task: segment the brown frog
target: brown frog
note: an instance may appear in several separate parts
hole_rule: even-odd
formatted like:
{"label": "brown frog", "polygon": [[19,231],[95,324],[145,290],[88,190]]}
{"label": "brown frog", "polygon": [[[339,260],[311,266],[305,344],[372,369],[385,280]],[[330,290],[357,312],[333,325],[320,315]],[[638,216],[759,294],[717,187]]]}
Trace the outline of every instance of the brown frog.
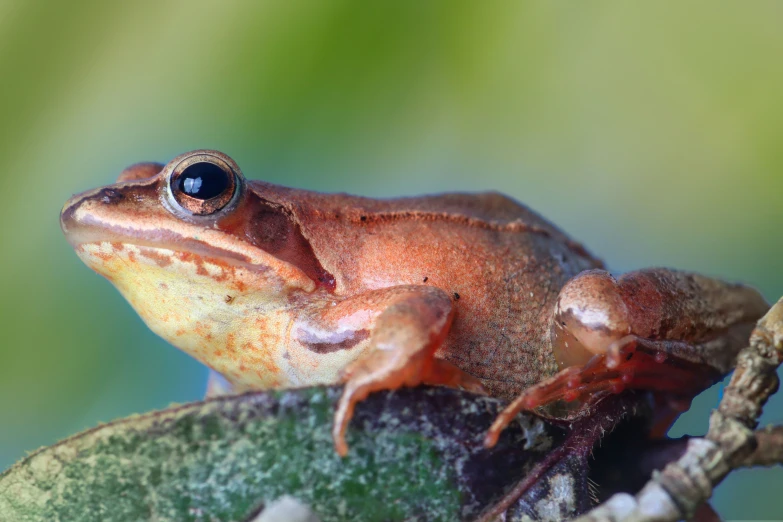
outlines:
{"label": "brown frog", "polygon": [[[502,429],[522,409],[567,419],[585,415],[605,395],[635,388],[653,392],[663,430],[691,398],[729,371],[752,326],[769,306],[754,289],[684,272],[660,268],[635,271],[616,278],[604,270],[601,262],[542,217],[499,193],[441,195],[381,200],[341,194],[323,194],[246,180],[234,161],[218,151],[198,150],[177,157],[168,164],[140,163],[123,171],[116,184],[79,194],[67,202],[60,217],[63,231],[83,261],[114,284],[154,332],[212,368],[237,391],[338,383],[346,384],[336,412],[333,433],[337,453],[346,455],[345,433],[356,403],[375,391],[425,383],[464,388],[513,401],[490,429],[485,444],[493,445]],[[228,392],[215,378],[210,393]]]}

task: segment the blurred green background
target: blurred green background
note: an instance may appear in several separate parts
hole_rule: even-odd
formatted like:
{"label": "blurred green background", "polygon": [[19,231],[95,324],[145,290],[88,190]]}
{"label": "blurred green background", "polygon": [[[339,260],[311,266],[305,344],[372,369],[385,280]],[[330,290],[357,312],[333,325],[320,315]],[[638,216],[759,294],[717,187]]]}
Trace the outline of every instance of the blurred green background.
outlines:
{"label": "blurred green background", "polygon": [[[618,271],[653,265],[672,266],[752,283],[772,301],[783,294],[783,273],[780,269],[783,173],[783,4],[774,0],[748,3],[676,2],[640,4],[615,2],[452,2],[370,3],[347,1],[313,2],[0,2],[0,183],[2,187],[0,269],[0,470],[33,449],[105,420],[201,397],[206,373],[203,367],[151,335],[111,285],[82,266],[58,230],[58,211],[70,194],[111,182],[123,167],[142,160],[165,161],[182,152],[200,147],[224,150],[238,162],[247,176],[297,187],[377,196],[497,189],[529,204],[583,242]],[[725,518],[780,518],[783,469],[735,473],[719,488],[714,503]],[[717,387],[700,396],[672,432],[702,434],[719,392]],[[783,423],[783,399],[775,398],[767,408],[763,421]]]}

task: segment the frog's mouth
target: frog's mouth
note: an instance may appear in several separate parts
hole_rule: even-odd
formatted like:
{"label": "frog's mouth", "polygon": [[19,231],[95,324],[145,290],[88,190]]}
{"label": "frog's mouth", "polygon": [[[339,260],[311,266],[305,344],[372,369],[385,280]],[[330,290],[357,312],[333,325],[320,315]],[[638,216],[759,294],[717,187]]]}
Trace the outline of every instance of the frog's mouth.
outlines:
{"label": "frog's mouth", "polygon": [[[320,266],[303,238],[290,244],[272,245],[278,248],[270,250],[252,241],[247,226],[247,209],[234,216],[182,216],[171,211],[159,198],[157,180],[149,180],[120,183],[74,196],[65,205],[61,214],[61,228],[75,250],[97,250],[85,245],[104,245],[98,265],[113,255],[111,245],[121,245],[144,249],[157,249],[156,258],[161,261],[187,258],[196,263],[202,261],[226,267],[264,275],[267,280],[265,284],[310,292],[321,286],[333,288],[334,282]],[[264,229],[265,222],[253,222],[255,229]],[[286,237],[298,238],[296,226]],[[99,267],[87,264],[100,272]]]}
{"label": "frog's mouth", "polygon": [[66,235],[69,242],[76,251],[83,250],[86,245],[108,245],[115,251],[119,251],[128,246],[136,247],[144,251],[158,251],[159,255],[174,256],[194,256],[199,258],[220,260],[225,263],[242,267],[264,269],[266,265],[246,254],[223,248],[216,247],[198,238],[187,238],[165,231],[155,230],[151,232],[153,239],[149,239],[145,230],[116,227],[107,228],[103,226],[89,226],[67,227],[63,225]]}
{"label": "frog's mouth", "polygon": [[[244,278],[250,274],[252,281],[247,284],[281,285],[309,290],[314,289],[314,283],[302,270],[229,233],[201,221],[177,219],[155,203],[133,202],[125,206],[134,194],[122,192],[122,185],[116,185],[76,196],[66,203],[61,214],[61,227],[67,239],[87,265],[108,278],[107,267],[115,256],[120,260],[139,253],[145,262],[139,266],[155,265],[159,268],[177,269],[176,261],[193,263],[197,267],[196,273],[207,276],[207,266],[219,267],[224,273],[239,271]],[[135,266],[120,267],[115,262],[113,272],[135,270]],[[226,277],[217,273],[216,277]]]}
{"label": "frog's mouth", "polygon": [[[257,264],[260,260],[255,256],[249,255],[247,245],[239,244],[228,236],[197,228],[190,224],[168,220],[165,230],[155,223],[151,223],[132,215],[126,219],[105,211],[97,213],[96,208],[84,208],[107,190],[101,188],[98,192],[88,197],[81,195],[74,197],[64,206],[60,219],[61,227],[67,239],[74,249],[78,249],[81,245],[106,243],[115,244],[128,244],[143,247],[164,249],[174,252],[188,252],[195,255],[220,258],[228,262],[247,265]],[[211,237],[217,235],[221,237]]]}
{"label": "frog's mouth", "polygon": [[[101,236],[87,241],[73,241],[75,252],[87,266],[110,281],[131,304],[153,330],[159,333],[162,328],[153,326],[165,308],[184,306],[193,312],[193,306],[185,304],[195,297],[202,303],[230,303],[240,296],[253,295],[253,301],[266,306],[295,290],[296,279],[284,277],[270,267],[248,263],[245,258],[215,251],[197,243],[187,248],[172,248],[148,241],[130,241],[126,238]],[[210,310],[206,309],[194,315],[199,316],[208,315]],[[305,278],[304,283],[313,283]]]}

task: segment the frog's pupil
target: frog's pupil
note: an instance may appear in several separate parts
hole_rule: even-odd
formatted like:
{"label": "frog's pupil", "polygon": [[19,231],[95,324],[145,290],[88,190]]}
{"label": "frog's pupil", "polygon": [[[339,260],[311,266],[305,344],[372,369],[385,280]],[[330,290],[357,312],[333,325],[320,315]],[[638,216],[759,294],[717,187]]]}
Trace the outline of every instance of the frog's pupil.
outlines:
{"label": "frog's pupil", "polygon": [[230,185],[230,181],[226,172],[218,166],[212,163],[202,162],[188,166],[182,173],[179,178],[179,189],[184,193],[192,197],[202,200],[207,200],[221,195]]}

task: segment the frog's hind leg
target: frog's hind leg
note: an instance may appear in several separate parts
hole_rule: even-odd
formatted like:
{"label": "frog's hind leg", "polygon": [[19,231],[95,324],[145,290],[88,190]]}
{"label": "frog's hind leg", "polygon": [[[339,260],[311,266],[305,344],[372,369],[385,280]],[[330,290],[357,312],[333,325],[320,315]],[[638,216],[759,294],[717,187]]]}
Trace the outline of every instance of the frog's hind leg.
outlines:
{"label": "frog's hind leg", "polygon": [[669,412],[666,418],[672,419],[680,407],[731,369],[737,352],[746,343],[753,324],[769,307],[754,289],[685,272],[665,269],[647,269],[628,273],[618,279],[601,270],[586,271],[569,281],[561,291],[551,324],[551,339],[554,355],[564,370],[524,391],[497,419],[487,435],[486,444],[492,446],[502,430],[518,412],[537,408],[559,400],[589,404],[607,393],[619,393],[626,389],[650,390],[656,395],[656,412]]}
{"label": "frog's hind leg", "polygon": [[661,410],[661,419],[656,419],[656,423],[662,426],[653,431],[665,431],[672,420],[688,407],[691,397],[712,384],[720,377],[720,373],[706,366],[669,355],[672,350],[671,343],[657,343],[627,335],[611,349],[611,353],[594,355],[585,365],[569,367],[525,390],[497,417],[487,434],[484,444],[490,447],[495,444],[500,433],[520,411],[530,411],[559,401],[581,403],[585,405],[593,404],[608,393],[616,394],[628,389],[650,390],[656,392],[656,398],[662,403],[655,408]]}
{"label": "frog's hind leg", "polygon": [[[333,437],[337,453],[344,457],[348,450],[345,438],[345,433],[356,404],[364,399],[372,392],[427,383],[461,387],[481,392],[481,385],[476,379],[447,362],[434,358],[434,354],[447,336],[454,314],[453,304],[449,294],[434,287],[409,286],[385,289],[362,297],[365,302],[370,301],[373,308],[382,310],[375,319],[368,346],[362,354],[342,371],[345,388],[337,406],[333,428]],[[369,303],[358,302],[351,305],[362,306]]]}

